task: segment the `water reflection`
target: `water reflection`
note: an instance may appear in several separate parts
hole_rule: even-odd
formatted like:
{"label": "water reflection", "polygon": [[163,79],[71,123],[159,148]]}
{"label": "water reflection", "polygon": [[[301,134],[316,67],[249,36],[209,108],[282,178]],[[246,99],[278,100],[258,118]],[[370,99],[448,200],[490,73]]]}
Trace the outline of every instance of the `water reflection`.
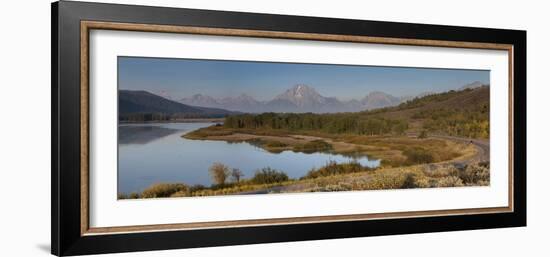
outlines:
{"label": "water reflection", "polygon": [[224,141],[200,140],[191,140],[180,137],[181,135],[199,128],[212,125],[212,123],[164,123],[160,124],[126,124],[119,126],[119,146],[118,193],[125,193],[141,191],[153,183],[179,183],[210,185],[211,181],[207,169],[215,162],[220,162],[232,168],[238,168],[245,174],[245,178],[251,177],[257,169],[268,167],[283,171],[291,178],[298,178],[304,176],[310,169],[323,166],[330,161],[341,163],[345,162],[356,161],[364,166],[375,167],[380,165],[380,160],[372,160],[364,156],[347,156],[316,152],[307,154],[298,152],[286,151],[279,153],[271,153],[246,142],[229,143]]}
{"label": "water reflection", "polygon": [[158,126],[137,125],[120,125],[119,128],[119,133],[118,140],[119,144],[123,145],[128,144],[146,144],[158,139],[175,133],[180,130]]}

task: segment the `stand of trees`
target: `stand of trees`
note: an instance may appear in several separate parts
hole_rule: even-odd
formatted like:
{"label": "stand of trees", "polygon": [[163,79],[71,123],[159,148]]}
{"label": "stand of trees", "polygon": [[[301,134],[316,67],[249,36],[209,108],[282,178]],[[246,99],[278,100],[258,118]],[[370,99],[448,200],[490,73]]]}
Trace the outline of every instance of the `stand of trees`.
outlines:
{"label": "stand of trees", "polygon": [[132,121],[136,122],[143,121],[162,121],[171,120],[171,115],[160,113],[133,113],[131,114],[123,114],[119,115],[119,121]]}
{"label": "stand of trees", "polygon": [[378,117],[370,117],[366,118],[356,113],[323,114],[305,113],[298,114],[294,113],[263,113],[258,115],[250,114],[235,115],[226,117],[224,124],[225,128],[242,129],[278,129],[294,131],[303,130],[313,130],[322,131],[327,133],[340,134],[348,133],[352,134],[371,135],[396,134],[403,134],[408,127],[408,122],[401,120],[395,120]]}
{"label": "stand of trees", "polygon": [[125,114],[119,114],[119,121],[139,122],[148,121],[164,121],[184,119],[203,118],[221,118],[227,116],[220,114],[188,113],[176,113],[172,114],[162,113],[127,113]]}

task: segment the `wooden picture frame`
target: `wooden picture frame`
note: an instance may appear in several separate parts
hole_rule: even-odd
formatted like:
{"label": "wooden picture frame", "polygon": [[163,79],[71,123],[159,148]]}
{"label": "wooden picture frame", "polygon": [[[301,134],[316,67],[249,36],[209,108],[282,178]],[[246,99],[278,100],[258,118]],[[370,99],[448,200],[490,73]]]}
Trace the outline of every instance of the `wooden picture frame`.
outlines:
{"label": "wooden picture frame", "polygon": [[[367,21],[183,9],[60,1],[52,4],[52,255],[72,255],[230,245],[368,236],[526,226],[526,31]],[[95,30],[131,31],[264,38],[422,46],[476,49],[495,49],[508,51],[509,126],[508,173],[508,206],[502,207],[339,215],[182,223],[174,224],[101,227],[90,227],[89,198],[89,105],[89,32]]]}

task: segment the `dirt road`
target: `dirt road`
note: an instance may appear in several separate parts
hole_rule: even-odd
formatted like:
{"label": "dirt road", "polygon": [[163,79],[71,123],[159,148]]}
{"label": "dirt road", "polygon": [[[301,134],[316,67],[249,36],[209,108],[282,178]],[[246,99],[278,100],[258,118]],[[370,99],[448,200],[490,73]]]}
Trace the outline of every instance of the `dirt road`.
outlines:
{"label": "dirt road", "polygon": [[477,162],[486,162],[490,161],[490,151],[489,140],[484,140],[464,138],[449,136],[430,136],[432,137],[446,139],[473,145],[478,149],[477,154],[472,157],[462,161],[464,163],[462,164],[467,164]]}

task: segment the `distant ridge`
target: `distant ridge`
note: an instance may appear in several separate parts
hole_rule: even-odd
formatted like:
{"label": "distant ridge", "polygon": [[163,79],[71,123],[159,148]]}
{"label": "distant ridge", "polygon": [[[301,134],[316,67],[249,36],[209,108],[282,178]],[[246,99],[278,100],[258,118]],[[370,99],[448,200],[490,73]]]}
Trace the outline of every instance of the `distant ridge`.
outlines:
{"label": "distant ridge", "polygon": [[366,110],[380,108],[397,105],[402,102],[401,98],[396,97],[386,93],[378,91],[375,91],[370,93],[364,98],[361,101],[363,108],[361,109]]}
{"label": "distant ridge", "polygon": [[[395,106],[405,102],[429,95],[435,94],[435,92],[425,92],[416,96],[398,97],[379,91],[374,91],[369,93],[364,97],[358,100],[343,101],[333,97],[326,97],[318,93],[313,87],[303,84],[298,84],[275,96],[272,100],[266,101],[259,101],[248,95],[244,94],[234,97],[215,98],[204,94],[197,94],[182,99],[178,102],[191,106],[199,107],[218,108],[233,111],[251,113],[274,112],[307,113],[305,112],[322,113],[356,112],[381,108]],[[460,90],[468,88],[470,89],[484,86],[481,82],[477,81],[460,87]]]}

